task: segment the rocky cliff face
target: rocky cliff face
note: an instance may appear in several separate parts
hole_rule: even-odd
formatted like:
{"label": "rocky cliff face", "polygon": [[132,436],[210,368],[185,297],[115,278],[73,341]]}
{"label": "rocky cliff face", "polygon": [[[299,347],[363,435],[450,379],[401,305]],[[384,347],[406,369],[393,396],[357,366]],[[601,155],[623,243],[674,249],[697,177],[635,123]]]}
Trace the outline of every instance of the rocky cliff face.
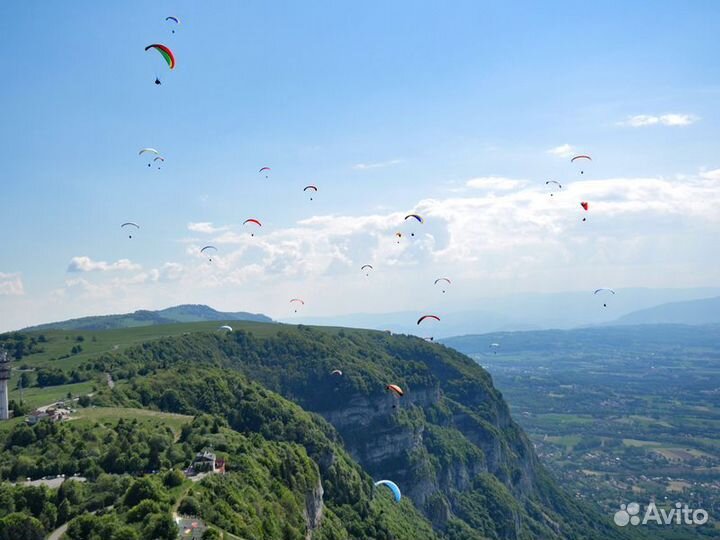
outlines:
{"label": "rocky cliff face", "polygon": [[[513,425],[506,408],[502,407],[494,411],[494,421],[485,421],[444,397],[438,386],[407,389],[406,397],[351,395],[344,404],[329,410],[317,411],[339,430],[348,451],[372,476],[391,476],[403,485],[403,491],[420,509],[425,507],[435,525],[446,521],[452,509],[452,504],[426,504],[438,493],[448,494],[470,489],[472,479],[482,472],[488,472],[506,481],[512,490],[520,494],[528,494],[533,488],[533,460],[527,458],[533,454],[526,440],[519,441],[520,448],[511,448],[501,436],[502,431]],[[428,418],[438,408],[449,408],[453,413],[435,423],[430,422],[430,427],[448,430],[467,441],[459,458],[437,467],[431,458],[437,446],[434,436],[428,434]],[[407,411],[420,408],[424,422],[404,421]],[[513,480],[508,470],[517,471]]]}
{"label": "rocky cliff face", "polygon": [[313,534],[320,526],[323,516],[324,507],[323,498],[324,491],[319,477],[316,486],[306,494],[305,501],[305,510],[304,515],[307,526],[306,540],[312,540]]}

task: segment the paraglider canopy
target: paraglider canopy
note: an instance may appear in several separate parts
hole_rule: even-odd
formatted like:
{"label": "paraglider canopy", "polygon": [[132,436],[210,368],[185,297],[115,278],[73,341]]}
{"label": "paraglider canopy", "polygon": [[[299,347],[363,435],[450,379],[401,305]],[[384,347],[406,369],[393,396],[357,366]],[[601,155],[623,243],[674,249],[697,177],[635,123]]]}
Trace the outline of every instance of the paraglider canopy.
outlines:
{"label": "paraglider canopy", "polygon": [[233,330],[231,326],[227,325],[223,325],[219,327],[218,330],[222,330],[232,332]]}
{"label": "paraglider canopy", "polygon": [[397,385],[393,384],[390,384],[386,385],[386,390],[400,397],[404,396],[404,391]]}
{"label": "paraglider canopy", "polygon": [[424,321],[428,319],[433,319],[440,322],[440,318],[438,316],[429,314],[431,315],[424,315],[419,318],[417,322],[417,325],[419,325]]}
{"label": "paraglider canopy", "polygon": [[160,44],[152,44],[145,47],[145,51],[153,49],[157,50],[162,56],[172,71],[175,68],[176,64],[175,58],[173,52],[167,46]]}
{"label": "paraglider canopy", "polygon": [[407,214],[404,219],[407,220],[410,218],[412,218],[416,220],[420,223],[424,223],[424,222],[423,218],[419,215],[415,214]]}
{"label": "paraglider canopy", "polygon": [[342,376],[343,374],[342,370],[336,369],[331,372],[331,375],[338,376]]}
{"label": "paraglider canopy", "polygon": [[381,485],[385,485],[391,490],[396,501],[399,503],[401,499],[401,493],[399,487],[393,482],[389,480],[380,480],[374,484],[376,487]]}

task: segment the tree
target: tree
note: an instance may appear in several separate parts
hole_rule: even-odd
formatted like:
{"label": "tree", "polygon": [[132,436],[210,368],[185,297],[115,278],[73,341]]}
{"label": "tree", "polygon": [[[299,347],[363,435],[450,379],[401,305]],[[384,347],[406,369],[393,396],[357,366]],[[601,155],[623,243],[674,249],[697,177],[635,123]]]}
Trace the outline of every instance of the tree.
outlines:
{"label": "tree", "polygon": [[27,372],[22,372],[18,380],[17,387],[20,388],[27,388],[33,385],[33,378],[31,374]]}
{"label": "tree", "polygon": [[146,520],[147,525],[143,528],[143,538],[162,540],[175,540],[178,535],[178,528],[171,516],[163,513],[164,514],[150,514]]}
{"label": "tree", "polygon": [[162,502],[162,495],[160,490],[153,480],[149,478],[141,478],[133,483],[126,492],[123,498],[123,505],[127,507],[132,507],[144,500],[148,499]]}
{"label": "tree", "polygon": [[221,540],[221,536],[217,529],[213,528],[209,528],[204,531],[204,532],[201,538],[201,540]]}
{"label": "tree", "polygon": [[42,524],[38,519],[21,513],[14,513],[0,519],[0,540],[43,540],[45,536],[45,530]]}
{"label": "tree", "polygon": [[163,479],[164,485],[170,488],[176,487],[182,484],[186,476],[180,471],[176,469],[171,470],[166,472]]}
{"label": "tree", "polygon": [[193,496],[186,496],[181,502],[178,508],[179,512],[185,515],[194,516],[199,516],[201,508],[200,502]]}

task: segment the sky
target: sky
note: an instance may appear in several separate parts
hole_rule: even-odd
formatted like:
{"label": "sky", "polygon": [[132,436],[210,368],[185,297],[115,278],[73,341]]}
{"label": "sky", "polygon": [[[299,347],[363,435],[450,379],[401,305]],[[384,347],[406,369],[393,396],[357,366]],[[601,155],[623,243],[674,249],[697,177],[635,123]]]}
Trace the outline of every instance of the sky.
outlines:
{"label": "sky", "polygon": [[[720,23],[720,5],[713,1],[683,2],[606,2],[592,9],[579,9],[577,2],[472,2],[121,2],[0,2],[0,180],[2,188],[0,271],[0,331],[70,317],[201,303],[223,310],[261,312],[278,319],[295,315],[289,299],[303,298],[303,316],[468,309],[481,298],[521,292],[591,291],[599,287],[711,287],[720,286],[720,156],[720,80],[716,55]],[[164,43],[174,51],[178,65],[171,72],[156,52],[143,50],[150,43]],[[139,149],[157,148],[166,160],[159,171]],[[120,225],[128,220],[141,225],[131,240]],[[432,284],[439,276],[453,280],[446,294]],[[578,152],[593,157],[581,167],[569,159]],[[251,237],[247,218],[258,218],[263,224]],[[207,244],[218,248],[211,261],[199,249]],[[424,224],[402,219],[411,212],[422,215]],[[564,186],[551,198],[550,178]],[[359,267],[373,264],[369,277]],[[272,167],[267,179],[257,170]],[[309,183],[319,188],[310,200]],[[164,18],[178,16],[179,26]]]}

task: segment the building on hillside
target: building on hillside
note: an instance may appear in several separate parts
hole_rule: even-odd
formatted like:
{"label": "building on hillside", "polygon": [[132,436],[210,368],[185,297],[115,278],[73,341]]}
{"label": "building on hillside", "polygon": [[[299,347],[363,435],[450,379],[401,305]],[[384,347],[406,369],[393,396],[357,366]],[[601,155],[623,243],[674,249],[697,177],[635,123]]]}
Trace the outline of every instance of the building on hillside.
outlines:
{"label": "building on hillside", "polygon": [[71,411],[65,408],[55,406],[42,409],[38,409],[26,417],[26,421],[28,425],[34,425],[41,421],[46,421],[57,422],[66,420],[70,417]]}
{"label": "building on hillside", "polygon": [[215,453],[209,448],[204,448],[202,451],[198,452],[190,468],[192,472],[202,472],[225,473],[225,459],[218,459]]}

